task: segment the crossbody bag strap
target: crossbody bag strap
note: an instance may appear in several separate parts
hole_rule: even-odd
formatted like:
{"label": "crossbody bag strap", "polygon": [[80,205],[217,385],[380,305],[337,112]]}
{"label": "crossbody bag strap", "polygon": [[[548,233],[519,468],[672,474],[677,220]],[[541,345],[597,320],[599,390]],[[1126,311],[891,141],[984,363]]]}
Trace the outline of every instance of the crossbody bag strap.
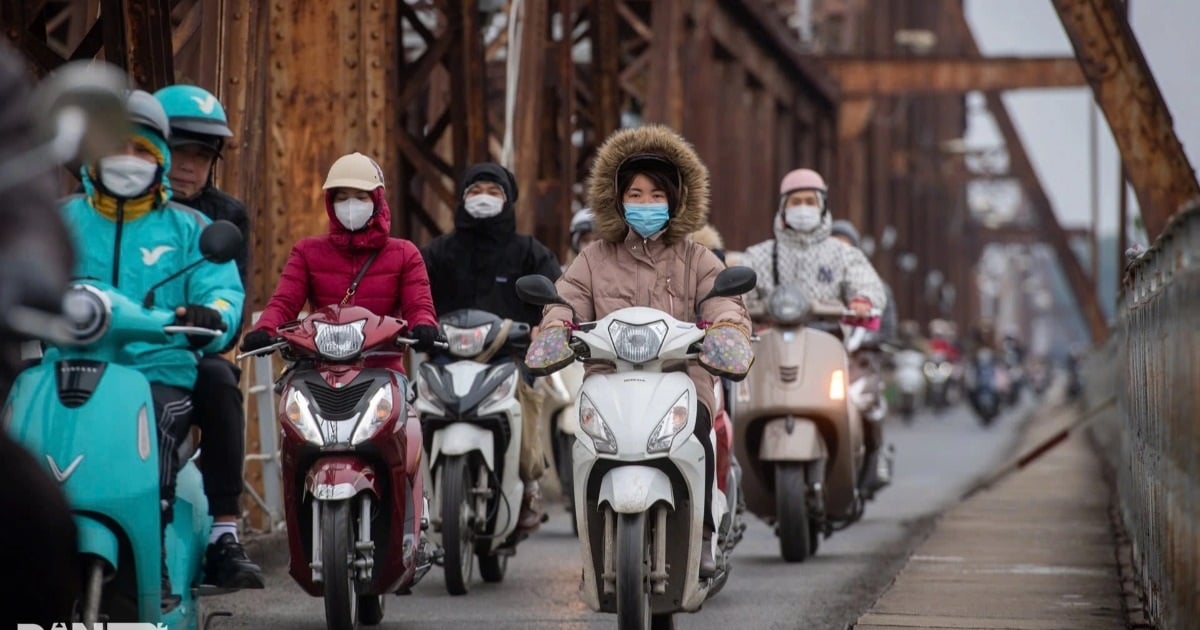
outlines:
{"label": "crossbody bag strap", "polygon": [[779,254],[778,239],[772,241],[772,260],[773,282],[773,287],[779,287]]}
{"label": "crossbody bag strap", "polygon": [[342,306],[347,305],[353,298],[362,279],[364,278],[365,274],[371,265],[378,256],[381,250],[376,250],[368,257],[348,288],[340,304]]}

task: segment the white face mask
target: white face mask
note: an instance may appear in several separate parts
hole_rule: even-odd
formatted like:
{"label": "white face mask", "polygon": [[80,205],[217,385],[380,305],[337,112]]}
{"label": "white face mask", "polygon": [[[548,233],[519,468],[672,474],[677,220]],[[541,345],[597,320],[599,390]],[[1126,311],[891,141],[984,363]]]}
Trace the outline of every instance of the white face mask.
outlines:
{"label": "white face mask", "polygon": [[356,231],[364,227],[374,214],[374,205],[372,201],[351,198],[334,203],[334,211],[339,221],[347,230]]}
{"label": "white face mask", "polygon": [[126,199],[136,198],[146,192],[155,182],[155,177],[158,172],[158,165],[131,155],[116,155],[99,159],[99,177],[104,189],[115,196]]}
{"label": "white face mask", "polygon": [[803,232],[811,232],[820,226],[822,211],[819,207],[811,205],[798,205],[789,207],[785,211],[784,216],[785,224],[792,229]]}
{"label": "white face mask", "polygon": [[494,217],[501,213],[504,203],[503,199],[495,196],[483,194],[479,194],[466,199],[464,203],[464,207],[468,214],[477,219],[484,219]]}

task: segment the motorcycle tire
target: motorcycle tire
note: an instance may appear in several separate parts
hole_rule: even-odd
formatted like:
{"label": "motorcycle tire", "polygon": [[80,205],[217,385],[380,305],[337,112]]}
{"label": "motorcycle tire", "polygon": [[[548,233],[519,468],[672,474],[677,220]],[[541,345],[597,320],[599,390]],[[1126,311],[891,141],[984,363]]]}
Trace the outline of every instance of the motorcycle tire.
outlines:
{"label": "motorcycle tire", "polygon": [[619,630],[644,630],[652,619],[649,591],[647,581],[649,570],[649,561],[647,527],[647,513],[616,514],[617,524],[615,540],[616,546],[616,580],[617,618]]}
{"label": "motorcycle tire", "polygon": [[446,589],[451,596],[468,594],[475,560],[474,545],[472,488],[473,484],[469,470],[469,458],[462,456],[452,456],[447,458],[440,468],[441,478],[439,488],[441,498],[443,561]]}
{"label": "motorcycle tire", "polygon": [[480,575],[484,582],[491,583],[499,583],[503,581],[506,573],[509,556],[495,553],[477,553]]}
{"label": "motorcycle tire", "polygon": [[350,499],[323,503],[320,516],[322,568],[327,629],[332,630],[356,630],[359,626],[359,599],[355,592],[355,582],[351,564],[354,553],[355,528]]}
{"label": "motorcycle tire", "polygon": [[361,625],[366,626],[375,626],[381,623],[384,617],[385,601],[383,595],[359,595],[358,600],[359,620]]}
{"label": "motorcycle tire", "polygon": [[776,465],[775,476],[776,511],[776,524],[782,558],[787,562],[804,562],[815,552],[813,524],[808,513],[806,476],[803,464],[793,463],[781,463]]}

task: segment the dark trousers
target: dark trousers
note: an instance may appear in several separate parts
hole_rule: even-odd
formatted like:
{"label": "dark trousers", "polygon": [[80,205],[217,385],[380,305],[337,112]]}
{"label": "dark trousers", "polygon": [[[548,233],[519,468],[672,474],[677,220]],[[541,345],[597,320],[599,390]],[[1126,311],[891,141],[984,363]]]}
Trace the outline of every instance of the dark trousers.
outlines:
{"label": "dark trousers", "polygon": [[243,470],[245,458],[245,420],[242,392],[240,388],[241,369],[218,355],[206,355],[199,360],[197,380],[194,389],[194,422],[202,430],[200,466],[204,482],[204,490],[209,502],[209,513],[214,516],[231,516],[241,514],[240,499],[243,488]]}
{"label": "dark trousers", "polygon": [[177,474],[180,466],[178,448],[186,439],[190,430],[192,413],[192,401],[191,392],[182,388],[151,382],[151,390],[157,427],[159,456],[159,471],[164,525],[172,520]]}
{"label": "dark trousers", "polygon": [[713,531],[716,529],[712,509],[712,489],[715,473],[715,450],[711,438],[711,433],[713,428],[712,415],[708,408],[702,404],[698,404],[694,433],[695,437],[700,441],[703,446],[705,454],[704,510],[705,520],[705,525]]}

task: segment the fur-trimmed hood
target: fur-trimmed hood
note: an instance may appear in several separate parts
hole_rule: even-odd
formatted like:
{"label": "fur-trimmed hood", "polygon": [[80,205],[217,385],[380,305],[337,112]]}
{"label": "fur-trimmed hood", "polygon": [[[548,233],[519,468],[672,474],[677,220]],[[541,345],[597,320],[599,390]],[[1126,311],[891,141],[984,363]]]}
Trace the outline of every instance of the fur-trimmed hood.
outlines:
{"label": "fur-trimmed hood", "polygon": [[723,239],[720,234],[710,223],[692,234],[692,239],[697,243],[711,250],[725,250]]}
{"label": "fur-trimmed hood", "polygon": [[618,171],[622,163],[632,156],[648,154],[662,157],[678,168],[682,182],[679,204],[661,238],[668,245],[684,241],[689,235],[705,226],[707,222],[710,195],[708,171],[690,144],[669,127],[658,125],[648,125],[617,131],[608,138],[598,151],[589,179],[589,202],[595,217],[595,230],[598,237],[606,242],[619,243],[624,241],[629,229],[624,220],[616,189]]}

